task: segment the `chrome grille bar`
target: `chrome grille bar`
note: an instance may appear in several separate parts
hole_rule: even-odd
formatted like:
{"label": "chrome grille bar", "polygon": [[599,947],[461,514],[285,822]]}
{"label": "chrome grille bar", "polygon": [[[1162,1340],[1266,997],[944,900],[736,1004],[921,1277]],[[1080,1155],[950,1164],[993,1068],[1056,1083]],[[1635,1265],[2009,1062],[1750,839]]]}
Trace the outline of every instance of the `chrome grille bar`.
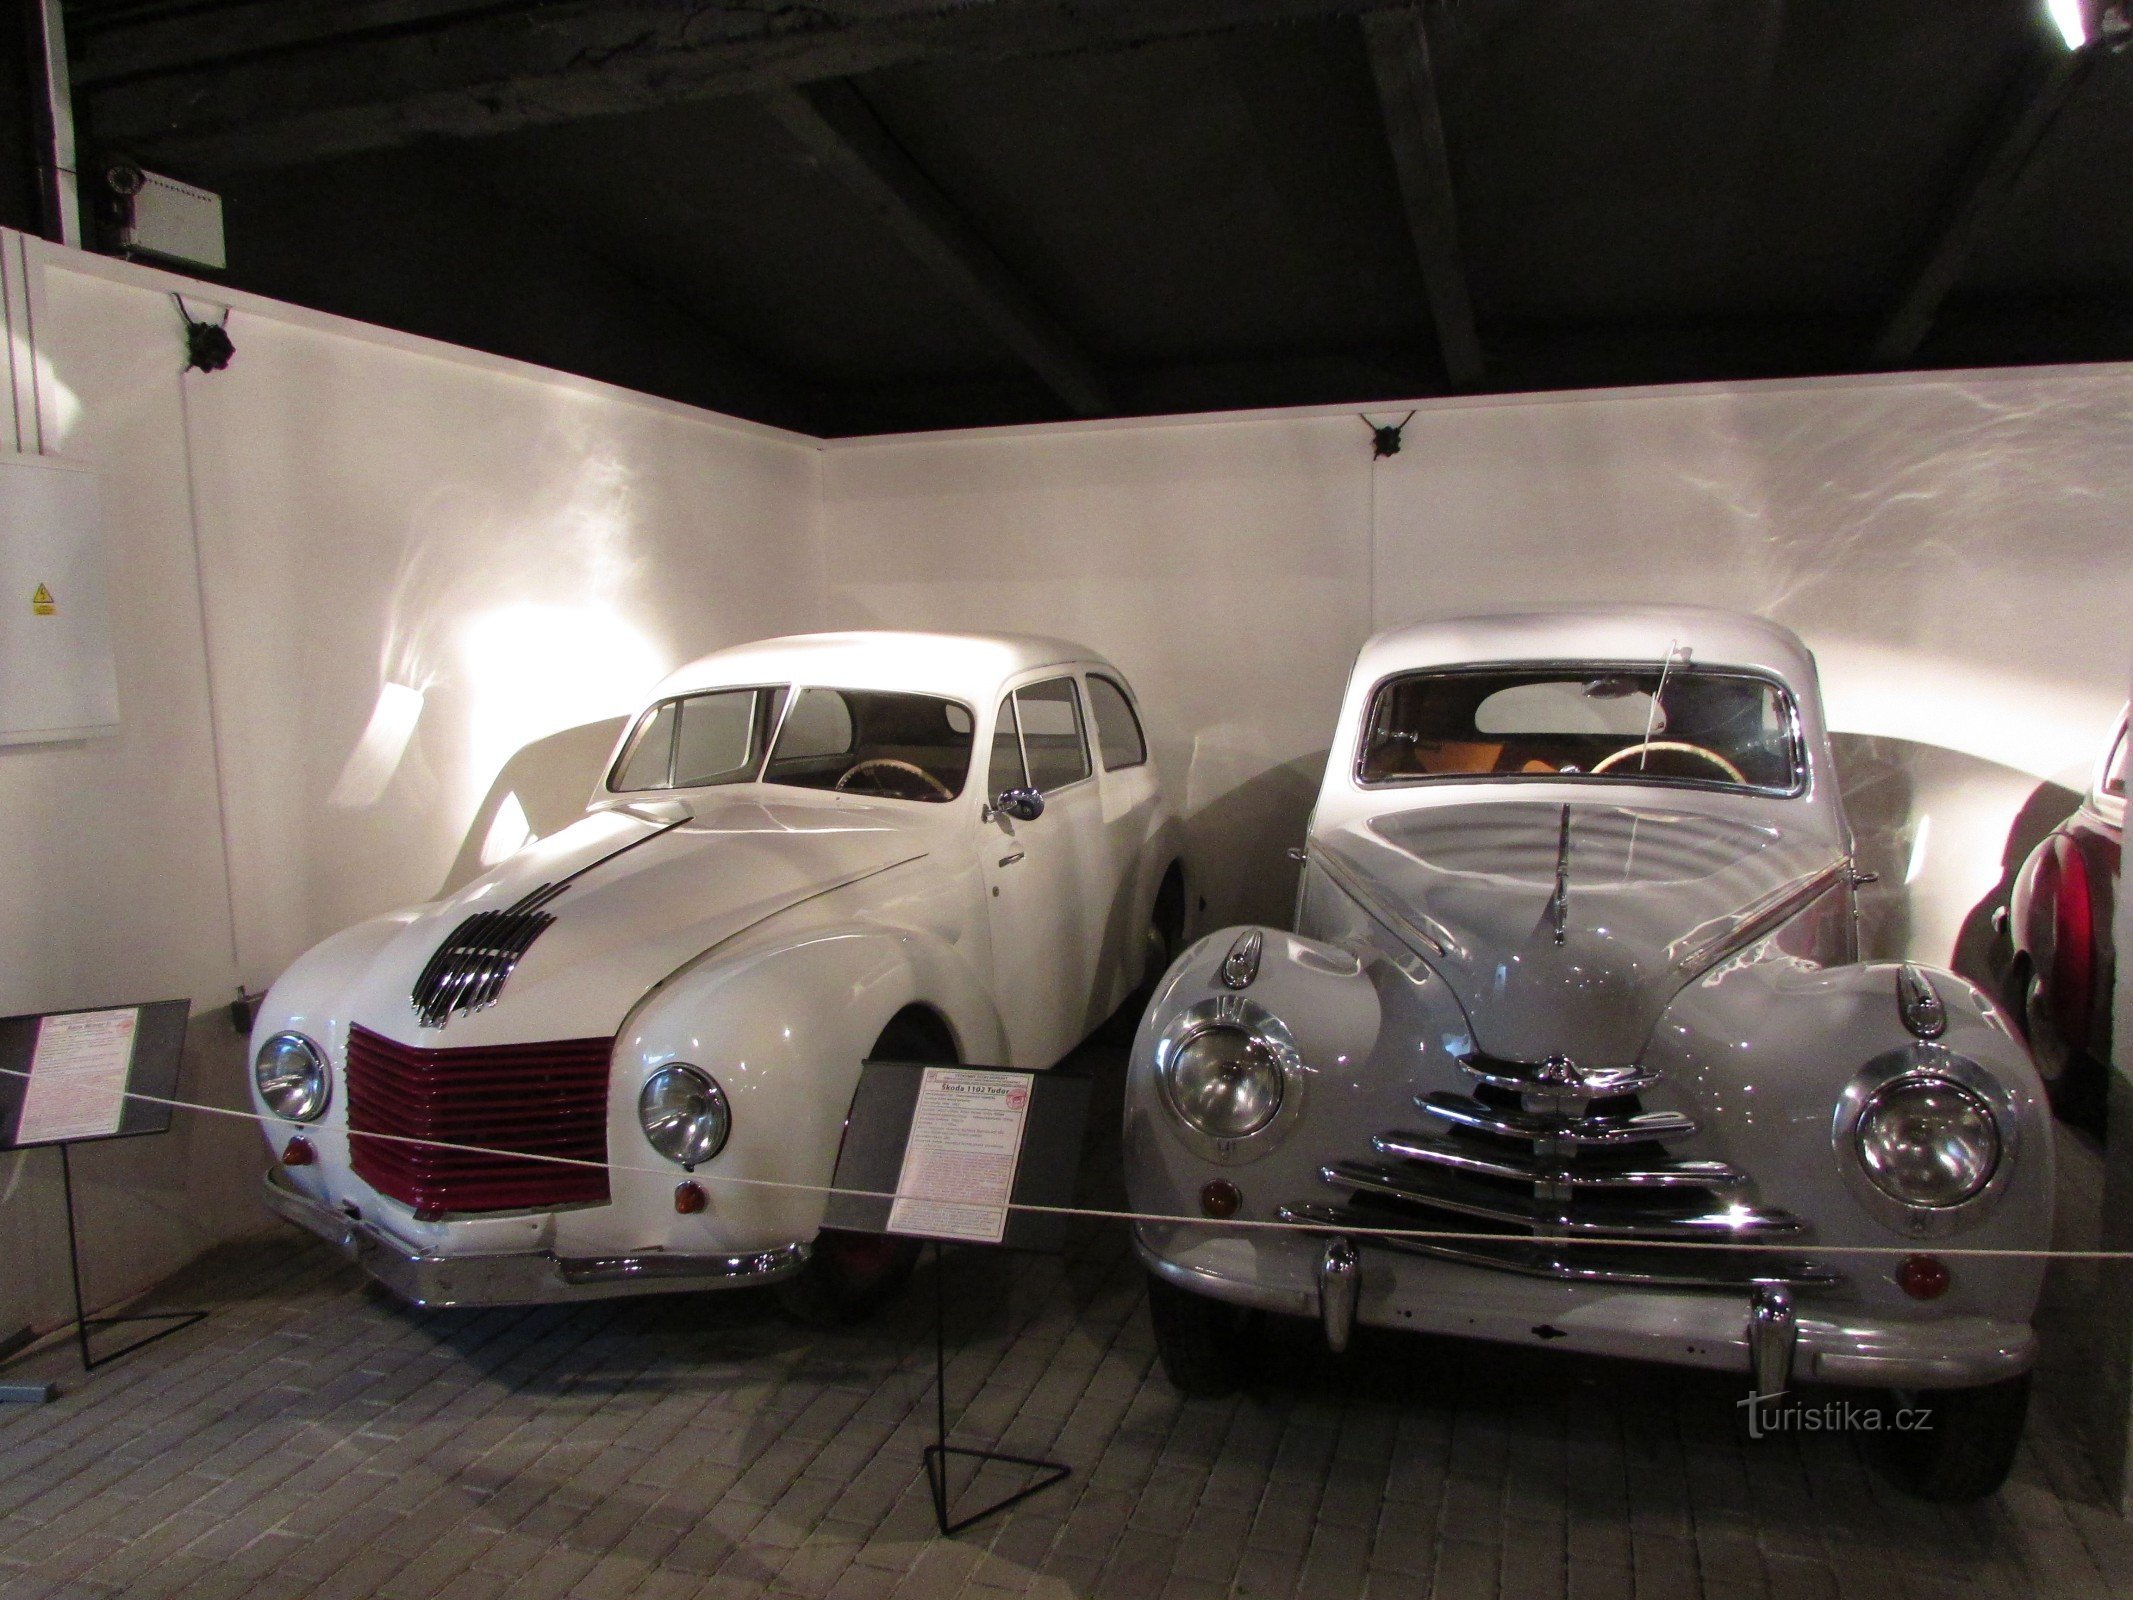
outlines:
{"label": "chrome grille bar", "polygon": [[1472,1098],[1438,1091],[1416,1100],[1420,1110],[1457,1126],[1511,1140],[1530,1141],[1549,1146],[1605,1146],[1657,1141],[1694,1135],[1699,1124],[1680,1113],[1667,1111],[1591,1114],[1575,1117],[1493,1107]]}
{"label": "chrome grille bar", "polygon": [[1542,1095],[1563,1099],[1592,1099],[1639,1093],[1660,1081],[1662,1073],[1641,1067],[1580,1068],[1560,1058],[1538,1064],[1504,1061],[1478,1055],[1465,1057],[1460,1063],[1464,1071],[1482,1083],[1512,1093]]}
{"label": "chrome grille bar", "polygon": [[1453,1176],[1448,1182],[1429,1170],[1390,1163],[1344,1161],[1321,1169],[1321,1178],[1329,1184],[1530,1231],[1547,1238],[1609,1238],[1716,1239],[1747,1242],[1798,1235],[1805,1227],[1799,1219],[1776,1209],[1734,1204],[1707,1211],[1672,1210],[1651,1203],[1581,1211],[1545,1196],[1483,1196]]}
{"label": "chrome grille bar", "polygon": [[1746,1174],[1723,1162],[1699,1160],[1664,1160],[1623,1167],[1557,1165],[1532,1157],[1502,1153],[1477,1145],[1467,1148],[1437,1141],[1424,1134],[1398,1131],[1373,1137],[1373,1147],[1382,1154],[1483,1177],[1572,1191],[1638,1191],[1683,1188],[1731,1188],[1747,1183]]}

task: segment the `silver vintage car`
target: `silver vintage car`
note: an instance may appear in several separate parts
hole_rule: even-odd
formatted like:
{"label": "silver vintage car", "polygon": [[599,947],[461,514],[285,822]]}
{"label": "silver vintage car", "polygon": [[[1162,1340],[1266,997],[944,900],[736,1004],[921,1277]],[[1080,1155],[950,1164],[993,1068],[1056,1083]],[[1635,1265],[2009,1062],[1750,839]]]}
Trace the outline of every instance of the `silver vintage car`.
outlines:
{"label": "silver vintage car", "polygon": [[1229,928],[1199,941],[1170,968],[1138,1033],[1128,1083],[1125,1158],[1134,1211],[1153,1218],[1136,1226],[1161,1360],[1179,1388],[1216,1393],[1242,1381],[1260,1311],[1317,1317],[1336,1351],[1357,1322],[1743,1372],[1765,1406],[1800,1382],[1890,1390],[1886,1461],[1912,1490],[1946,1500],[1990,1493],[2009,1470],[2025,1416],[2042,1261],[1963,1252],[2047,1246],[2054,1188],[2050,1120],[2030,1056],[1990,997],[1952,972],[1859,958],[1853,840],[1838,794],[1811,655],[1790,631],[1755,617],[1674,607],[1593,609],[1429,623],[1381,635],[1364,647],[1348,687],[1309,830],[1295,929]]}

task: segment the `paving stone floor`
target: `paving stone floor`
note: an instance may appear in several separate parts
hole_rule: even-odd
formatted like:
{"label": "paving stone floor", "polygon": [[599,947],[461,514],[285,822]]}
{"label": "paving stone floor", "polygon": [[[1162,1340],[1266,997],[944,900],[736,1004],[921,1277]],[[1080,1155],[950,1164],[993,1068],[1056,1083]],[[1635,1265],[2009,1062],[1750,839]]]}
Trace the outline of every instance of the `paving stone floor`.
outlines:
{"label": "paving stone floor", "polygon": [[[1337,1361],[1304,1325],[1277,1329],[1255,1391],[1223,1402],[1181,1400],[1156,1371],[1137,1272],[1116,1226],[1087,1225],[1064,1260],[963,1251],[947,1257],[956,1438],[1067,1462],[1073,1478],[957,1539],[936,1538],[919,1454],[932,1429],[929,1267],[897,1308],[863,1329],[826,1335],[790,1325],[764,1293],[660,1298],[530,1310],[421,1313],[398,1306],[295,1231],[210,1257],[164,1288],[161,1304],[210,1307],[211,1319],[89,1377],[46,1406],[0,1408],[0,1600],[180,1594],[302,1600],[736,1596],[1203,1597],[1861,1597],[2133,1595],[2133,1529],[2109,1511],[2077,1439],[2089,1393],[2080,1309],[2093,1298],[2095,1268],[2058,1274],[2051,1289],[2044,1384],[2013,1483],[1981,1507],[1940,1509],[1907,1499],[1871,1471],[1854,1437],[1744,1438],[1738,1379],[1367,1332]],[[2068,1145],[2063,1242],[2092,1236],[2099,1167],[2092,1150]],[[1115,1147],[1096,1140],[1087,1193],[1115,1195]],[[1084,1053],[1115,1080],[1115,1051]],[[989,1467],[981,1493],[1014,1486]]]}

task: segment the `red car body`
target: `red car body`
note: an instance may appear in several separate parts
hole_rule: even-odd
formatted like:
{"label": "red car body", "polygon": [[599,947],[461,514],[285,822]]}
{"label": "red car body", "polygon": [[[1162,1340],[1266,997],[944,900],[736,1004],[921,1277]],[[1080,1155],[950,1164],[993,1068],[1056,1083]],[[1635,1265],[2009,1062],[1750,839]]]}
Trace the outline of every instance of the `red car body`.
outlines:
{"label": "red car body", "polygon": [[2008,999],[2023,1023],[2040,1071],[2058,1101],[2100,1087],[2100,1065],[2110,1057],[2115,959],[2112,930],[2119,881],[2126,802],[2127,720],[2124,711],[2081,806],[2038,845],[2021,868],[2010,895],[2008,928],[2012,949]]}

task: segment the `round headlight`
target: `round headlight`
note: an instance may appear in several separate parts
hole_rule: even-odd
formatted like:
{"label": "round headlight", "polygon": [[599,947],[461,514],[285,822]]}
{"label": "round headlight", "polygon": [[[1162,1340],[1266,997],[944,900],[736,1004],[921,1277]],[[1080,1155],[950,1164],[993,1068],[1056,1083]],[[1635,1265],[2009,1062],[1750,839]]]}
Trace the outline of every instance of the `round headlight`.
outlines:
{"label": "round headlight", "polygon": [[659,1154],[690,1169],[718,1155],[732,1128],[729,1108],[722,1090],[705,1072],[685,1064],[674,1064],[661,1068],[648,1079],[639,1095],[639,1118],[647,1140]]}
{"label": "round headlight", "polygon": [[313,1121],[325,1110],[330,1094],[330,1075],[326,1057],[319,1045],[300,1033],[286,1031],[275,1034],[263,1043],[255,1059],[255,1081],[263,1103],[277,1116],[303,1122]]}
{"label": "round headlight", "polygon": [[1945,1078],[1902,1078],[1874,1092],[1859,1116],[1854,1135],[1859,1157],[1869,1179],[1884,1193],[1908,1206],[1939,1208],[1957,1206],[1981,1193],[1991,1181],[2001,1156],[1999,1127],[1988,1104],[1979,1096]]}
{"label": "round headlight", "polygon": [[1167,1060],[1161,1083],[1170,1108],[1189,1126],[1210,1137],[1225,1140],[1242,1138],[1266,1128],[1280,1110],[1284,1079],[1278,1058],[1264,1041],[1237,1026],[1217,1025],[1201,1029],[1183,1042]]}

